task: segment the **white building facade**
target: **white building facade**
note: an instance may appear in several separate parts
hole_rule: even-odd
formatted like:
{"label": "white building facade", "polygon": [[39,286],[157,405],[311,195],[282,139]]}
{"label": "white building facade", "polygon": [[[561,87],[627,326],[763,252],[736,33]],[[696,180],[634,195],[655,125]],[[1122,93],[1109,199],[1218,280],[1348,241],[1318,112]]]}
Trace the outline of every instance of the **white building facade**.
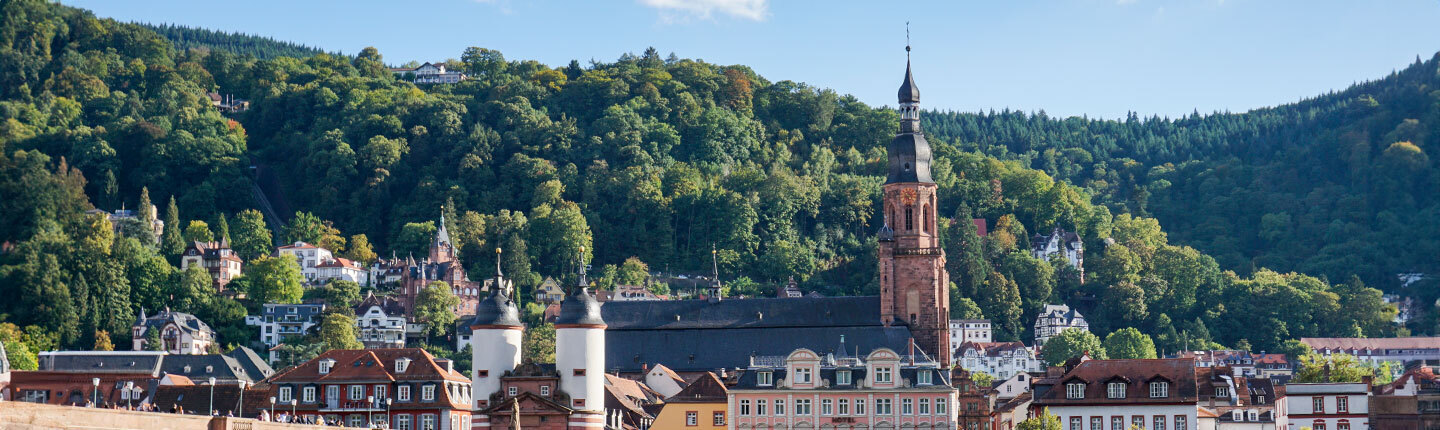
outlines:
{"label": "white building facade", "polygon": [[306,335],[310,329],[319,323],[319,317],[325,308],[325,304],[265,304],[260,315],[246,316],[246,325],[258,327],[261,342],[271,349],[268,360],[273,363],[278,359],[278,352],[272,349],[277,346],[288,337],[301,337]]}
{"label": "white building facade", "polygon": [[1050,338],[1065,330],[1074,329],[1089,330],[1088,322],[1079,312],[1072,309],[1067,305],[1051,305],[1047,304],[1044,309],[1037,317],[1034,327],[1035,340],[1034,347],[1041,347]]}
{"label": "white building facade", "polygon": [[1185,359],[1160,359],[1156,360],[1090,360],[1078,364],[1043,392],[1037,391],[1034,407],[1045,408],[1058,417],[1063,430],[1198,430],[1200,417],[1193,361]]}
{"label": "white building facade", "polygon": [[1285,406],[1287,421],[1286,430],[1298,430],[1304,426],[1314,430],[1369,430],[1369,388],[1367,383],[1358,383],[1293,383],[1285,385],[1286,393]]}
{"label": "white building facade", "polygon": [[977,342],[967,342],[959,346],[954,355],[955,364],[968,371],[986,373],[998,379],[1008,379],[1017,374],[1029,372],[1045,372],[1045,366],[1043,361],[1037,358],[1031,349],[1018,342],[981,343]]}
{"label": "white building facade", "polygon": [[277,256],[283,256],[288,255],[292,256],[301,268],[301,272],[308,282],[313,283],[317,281],[318,273],[317,266],[326,261],[334,259],[333,253],[329,250],[304,242],[295,242],[289,245],[282,246],[277,249]]}
{"label": "white building facade", "polygon": [[957,346],[967,342],[987,343],[992,342],[992,338],[993,330],[991,321],[987,319],[976,319],[972,320],[950,320],[949,334],[951,340],[950,344]]}

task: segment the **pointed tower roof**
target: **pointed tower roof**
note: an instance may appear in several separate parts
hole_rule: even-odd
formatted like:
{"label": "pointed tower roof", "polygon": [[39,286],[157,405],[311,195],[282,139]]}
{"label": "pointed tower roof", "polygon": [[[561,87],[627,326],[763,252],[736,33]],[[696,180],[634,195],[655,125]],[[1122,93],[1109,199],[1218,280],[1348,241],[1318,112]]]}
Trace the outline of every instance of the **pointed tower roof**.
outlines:
{"label": "pointed tower roof", "polygon": [[898,91],[898,99],[899,103],[918,103],[920,100],[920,93],[917,86],[914,81],[910,63],[908,59],[909,46],[907,46],[907,66],[903,82]]}
{"label": "pointed tower roof", "polygon": [[436,243],[452,243],[446,225],[444,214],[444,208],[442,205],[439,223],[435,239]]}
{"label": "pointed tower roof", "polygon": [[559,325],[575,325],[604,328],[606,324],[601,315],[601,305],[589,291],[583,256],[584,251],[582,247],[581,252],[582,257],[579,261],[579,270],[577,284],[566,298],[561,302],[559,315],[554,324]]}

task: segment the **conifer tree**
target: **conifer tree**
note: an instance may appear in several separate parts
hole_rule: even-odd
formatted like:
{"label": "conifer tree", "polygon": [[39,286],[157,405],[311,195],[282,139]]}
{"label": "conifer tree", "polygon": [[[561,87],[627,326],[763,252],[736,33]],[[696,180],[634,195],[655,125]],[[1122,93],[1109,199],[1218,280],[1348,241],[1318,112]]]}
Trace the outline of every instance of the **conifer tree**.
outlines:
{"label": "conifer tree", "polygon": [[166,255],[173,256],[177,256],[184,252],[185,246],[182,229],[185,227],[180,225],[180,219],[176,202],[175,197],[172,195],[169,201],[164,222],[164,233],[162,239],[162,250]]}
{"label": "conifer tree", "polygon": [[221,240],[229,242],[230,238],[228,223],[224,213],[219,213],[214,226],[212,229],[216,240]]}

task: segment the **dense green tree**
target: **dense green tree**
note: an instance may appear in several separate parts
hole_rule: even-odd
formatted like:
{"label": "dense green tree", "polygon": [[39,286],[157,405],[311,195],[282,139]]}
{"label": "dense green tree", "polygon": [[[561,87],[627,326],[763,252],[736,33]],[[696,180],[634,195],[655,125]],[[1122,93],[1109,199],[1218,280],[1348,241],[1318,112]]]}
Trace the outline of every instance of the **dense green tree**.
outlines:
{"label": "dense green tree", "polygon": [[166,255],[177,256],[184,251],[186,246],[175,199],[172,195],[168,204],[164,221],[164,233],[162,239],[162,249]]}
{"label": "dense green tree", "polygon": [[1108,359],[1108,352],[1098,337],[1086,330],[1076,329],[1067,329],[1045,341],[1042,350],[1042,359],[1050,365],[1055,366],[1062,365],[1071,358],[1088,354],[1091,359]]}
{"label": "dense green tree", "polygon": [[1158,358],[1153,341],[1149,337],[1133,327],[1127,327],[1110,333],[1104,340],[1103,345],[1105,351],[1111,359],[1151,359]]}
{"label": "dense green tree", "polygon": [[1299,383],[1332,382],[1360,382],[1364,377],[1373,376],[1373,371],[1367,368],[1349,354],[1338,353],[1326,355],[1311,353],[1299,357],[1299,361],[1293,381]]}
{"label": "dense green tree", "polygon": [[451,330],[458,316],[456,308],[460,303],[459,298],[455,296],[449,285],[442,281],[434,281],[422,288],[416,299],[413,314],[416,321],[426,324],[425,335],[428,339],[431,335],[438,336],[443,336]]}
{"label": "dense green tree", "polygon": [[229,228],[227,219],[224,213],[218,213],[214,230],[216,240],[223,240],[229,243],[230,239]]}
{"label": "dense green tree", "polygon": [[299,303],[303,295],[305,279],[301,273],[301,269],[293,256],[287,255],[276,257],[262,256],[248,263],[243,278],[248,288],[247,294],[249,299],[257,303],[286,303],[290,304]]}
{"label": "dense green tree", "polygon": [[1061,430],[1062,426],[1059,417],[1050,413],[1047,407],[1039,415],[1030,417],[1024,420],[1017,425],[1017,430]]}
{"label": "dense green tree", "polygon": [[553,324],[546,323],[525,330],[522,342],[522,358],[528,363],[554,363],[555,355],[555,329]]}
{"label": "dense green tree", "polygon": [[366,235],[362,234],[351,235],[347,248],[344,253],[344,257],[357,262],[363,266],[375,261],[379,257],[374,251]]}
{"label": "dense green tree", "polygon": [[267,226],[262,213],[252,209],[248,209],[239,213],[236,218],[235,234],[231,243],[233,249],[246,261],[251,261],[261,256],[270,254],[273,244],[271,232]]}
{"label": "dense green tree", "polygon": [[623,264],[619,266],[616,275],[616,282],[623,285],[642,285],[649,276],[649,266],[638,258],[633,256],[626,259]]}
{"label": "dense green tree", "polygon": [[1020,319],[1022,312],[1022,300],[1017,285],[1006,277],[998,273],[991,273],[987,278],[987,286],[981,293],[979,304],[984,313],[992,322],[997,330],[997,339],[1018,340],[1022,334],[1024,328]]}
{"label": "dense green tree", "polygon": [[318,329],[319,339],[325,350],[346,349],[362,349],[363,345],[358,340],[354,317],[341,313],[327,313],[322,319]]}
{"label": "dense green tree", "polygon": [[185,230],[183,236],[186,243],[197,242],[210,242],[215,241],[214,235],[206,222],[198,220],[191,220]]}
{"label": "dense green tree", "polygon": [[951,316],[952,319],[984,319],[984,315],[980,307],[971,298],[962,298],[952,301]]}

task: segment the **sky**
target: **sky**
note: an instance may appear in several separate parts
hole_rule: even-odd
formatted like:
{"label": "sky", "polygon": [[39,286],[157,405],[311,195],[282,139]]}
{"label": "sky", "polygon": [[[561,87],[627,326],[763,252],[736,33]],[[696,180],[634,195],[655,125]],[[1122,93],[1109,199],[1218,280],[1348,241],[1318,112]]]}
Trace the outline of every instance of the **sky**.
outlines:
{"label": "sky", "polygon": [[559,68],[573,59],[607,61],[654,46],[660,52],[725,65],[746,64],[770,81],[792,80],[853,95],[868,104],[893,106],[905,66],[906,22],[910,25],[913,65],[924,108],[963,111],[1013,109],[1059,116],[1122,118],[1129,112],[1174,117],[1195,112],[1240,111],[1292,102],[1383,76],[1440,51],[1440,0],[1003,0],[817,1],[795,0],[255,0],[233,1],[157,0],[61,0],[118,20],[177,24],[257,34],[351,54],[374,45],[389,64],[457,58],[469,45],[497,49],[511,60],[535,60]]}

